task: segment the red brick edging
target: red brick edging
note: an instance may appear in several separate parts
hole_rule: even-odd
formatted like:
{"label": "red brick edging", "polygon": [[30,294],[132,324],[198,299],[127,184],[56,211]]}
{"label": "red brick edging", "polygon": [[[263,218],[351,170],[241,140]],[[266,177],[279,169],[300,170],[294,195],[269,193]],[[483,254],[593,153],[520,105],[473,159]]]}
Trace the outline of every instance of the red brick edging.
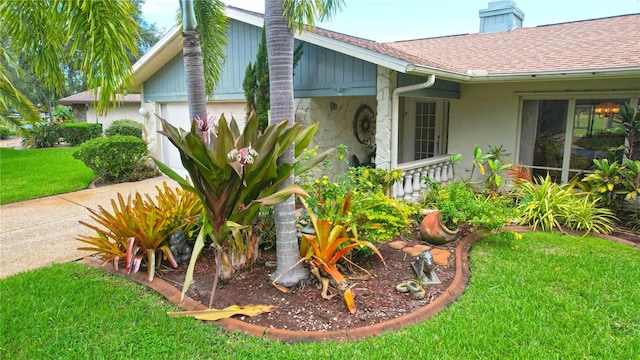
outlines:
{"label": "red brick edging", "polygon": [[[455,249],[455,274],[454,279],[441,296],[418,310],[400,317],[380,323],[362,327],[337,331],[297,331],[271,328],[248,323],[232,318],[217,320],[218,324],[227,331],[239,331],[248,335],[286,342],[300,342],[343,341],[360,340],[368,337],[375,336],[387,331],[397,330],[426,320],[445,309],[463,294],[469,282],[470,270],[468,260],[468,254],[472,246],[488,233],[482,232],[474,232],[463,238]],[[186,310],[200,310],[207,309],[206,306],[186,296],[181,302],[181,292],[169,283],[157,277],[150,284],[146,279],[146,273],[137,273],[127,277],[156,291],[173,303]],[[628,241],[610,236],[599,236],[593,233],[593,236],[613,241],[640,249],[640,246]],[[87,257],[80,260],[83,264],[102,268],[100,260],[94,257]],[[113,274],[127,276],[125,269],[114,270],[111,266],[103,269]],[[505,229],[520,232],[531,231],[528,227],[509,227]]]}

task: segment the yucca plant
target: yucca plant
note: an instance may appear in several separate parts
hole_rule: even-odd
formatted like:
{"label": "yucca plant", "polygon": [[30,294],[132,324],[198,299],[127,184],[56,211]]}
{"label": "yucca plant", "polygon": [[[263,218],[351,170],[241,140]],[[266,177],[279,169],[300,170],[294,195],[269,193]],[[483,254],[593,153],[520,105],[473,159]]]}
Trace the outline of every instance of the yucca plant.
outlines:
{"label": "yucca plant", "polygon": [[174,267],[178,266],[168,245],[168,237],[179,229],[193,226],[194,219],[201,215],[202,211],[199,199],[191,197],[178,188],[173,191],[164,183],[164,191],[158,187],[158,206],[148,194],[144,199],[141,194],[136,193],[134,199],[130,194],[125,201],[121,193],[117,193],[117,200],[111,199],[111,211],[99,205],[98,210],[88,209],[92,218],[98,225],[80,221],[84,225],[95,231],[95,236],[81,235],[76,239],[90,245],[78,249],[101,253],[103,264],[112,261],[116,270],[123,262],[129,272],[137,272],[142,262],[146,257],[148,280],[153,281],[156,266],[160,264],[156,255],[162,255]]}
{"label": "yucca plant", "polygon": [[[351,251],[357,247],[366,247],[370,249],[384,262],[382,255],[371,242],[359,240],[355,222],[359,214],[351,215],[351,193],[348,193],[341,205],[341,213],[333,221],[329,219],[318,219],[313,210],[307,204],[303,197],[299,197],[301,202],[307,211],[316,234],[302,234],[300,249],[302,258],[312,267],[312,273],[323,282],[323,294],[326,294],[328,282],[324,281],[320,271],[326,273],[334,280],[337,290],[342,292],[348,310],[353,314],[357,311],[351,288],[344,276],[336,267],[337,262],[344,258]],[[369,207],[374,207],[381,204],[375,204]]]}
{"label": "yucca plant", "polygon": [[204,231],[196,240],[183,290],[183,295],[190,284],[196,259],[204,247],[205,235],[211,239],[217,252],[216,258],[217,266],[215,285],[218,276],[230,277],[234,270],[242,267],[257,258],[258,244],[254,236],[247,235],[260,210],[260,205],[271,205],[285,200],[295,193],[306,193],[299,186],[292,184],[279,191],[279,187],[288,179],[292,170],[298,174],[311,168],[324,159],[326,152],[295,163],[277,163],[278,159],[290,145],[294,144],[296,159],[308,145],[317,129],[317,124],[304,128],[301,121],[288,128],[286,122],[271,125],[261,134],[258,129],[258,119],[254,112],[241,133],[235,119],[229,121],[222,115],[215,126],[212,119],[194,119],[190,132],[178,129],[162,118],[163,133],[180,152],[182,163],[192,179],[193,186],[184,180],[167,166],[156,160],[161,170],[178,182],[186,189],[199,195],[207,216]]}

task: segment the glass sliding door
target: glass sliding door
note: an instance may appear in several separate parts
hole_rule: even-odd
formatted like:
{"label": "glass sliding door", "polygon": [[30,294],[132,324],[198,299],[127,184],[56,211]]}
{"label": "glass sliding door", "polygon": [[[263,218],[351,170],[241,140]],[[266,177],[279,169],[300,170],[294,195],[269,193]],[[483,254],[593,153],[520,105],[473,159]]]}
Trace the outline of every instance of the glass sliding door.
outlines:
{"label": "glass sliding door", "polygon": [[599,99],[593,100],[576,100],[571,143],[571,153],[569,178],[593,168],[593,159],[600,159],[607,158],[610,152],[616,153],[616,149],[624,144],[624,136],[619,130],[621,123],[619,116],[620,108],[624,105],[625,100]]}
{"label": "glass sliding door", "polygon": [[548,173],[557,181],[561,181],[564,153],[568,109],[569,104],[568,100],[524,100],[523,105],[523,110],[521,128],[520,161],[523,165],[528,165],[532,171],[532,176],[544,176]]}
{"label": "glass sliding door", "polygon": [[622,152],[618,148],[624,145],[624,137],[621,132],[620,108],[630,99],[613,99],[601,98],[596,99],[532,100],[524,100],[522,104],[522,112],[520,136],[519,163],[529,167],[533,176],[544,176],[548,173],[556,182],[566,182],[577,175],[593,170],[593,160],[607,158],[613,153],[617,159]]}

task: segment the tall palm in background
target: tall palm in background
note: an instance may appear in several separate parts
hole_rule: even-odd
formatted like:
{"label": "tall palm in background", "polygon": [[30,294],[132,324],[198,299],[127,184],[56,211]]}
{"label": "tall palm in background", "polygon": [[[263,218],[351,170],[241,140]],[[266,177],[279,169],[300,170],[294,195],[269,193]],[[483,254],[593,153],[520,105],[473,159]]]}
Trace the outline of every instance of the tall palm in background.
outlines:
{"label": "tall palm in background", "polygon": [[[36,75],[52,93],[61,94],[66,86],[65,72],[63,59],[76,58],[75,65],[86,80],[88,89],[100,89],[96,106],[98,112],[103,113],[113,104],[118,104],[117,93],[122,94],[132,79],[132,69],[127,54],[137,54],[136,42],[139,31],[138,24],[132,15],[138,12],[134,4],[128,1],[41,0],[37,1],[3,0],[0,4],[0,28],[4,36],[10,39],[11,46],[16,53],[28,55],[32,70]],[[13,85],[7,83],[6,68],[0,68],[0,106],[6,106],[18,110],[25,109],[25,119],[34,121],[33,104],[23,96],[11,96]]]}
{"label": "tall palm in background", "polygon": [[183,30],[183,54],[189,113],[190,120],[198,118],[203,120],[205,125],[207,120],[206,105],[207,95],[213,95],[214,85],[219,79],[224,63],[224,46],[226,42],[227,20],[224,14],[224,3],[219,0],[180,0],[182,26]]}
{"label": "tall palm in background", "polygon": [[[294,122],[293,64],[294,52],[294,38],[293,31],[302,31],[304,24],[314,28],[316,20],[321,21],[327,19],[340,9],[343,0],[265,0],[265,27],[269,68],[271,123],[275,124],[285,121],[291,126]],[[307,276],[305,268],[301,265],[291,268],[300,260],[299,245],[296,235],[295,222],[295,206],[294,197],[275,205],[277,267],[273,277],[278,279],[278,284],[289,287],[294,286]],[[280,158],[280,162],[293,162],[294,151],[291,146]],[[280,186],[285,187],[294,183],[293,171],[288,179]]]}

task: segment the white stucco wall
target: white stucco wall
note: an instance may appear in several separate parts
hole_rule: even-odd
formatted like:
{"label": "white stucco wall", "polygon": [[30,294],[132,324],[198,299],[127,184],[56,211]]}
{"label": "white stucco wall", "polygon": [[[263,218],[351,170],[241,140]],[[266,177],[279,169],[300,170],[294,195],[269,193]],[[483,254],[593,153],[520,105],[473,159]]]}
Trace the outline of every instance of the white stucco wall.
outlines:
{"label": "white stucco wall", "polygon": [[144,119],[139,113],[140,104],[123,104],[111,110],[105,115],[98,115],[92,105],[89,106],[86,115],[86,121],[89,123],[101,123],[103,131],[107,129],[111,124],[115,120],[128,119],[143,123]]}
{"label": "white stucco wall", "polygon": [[461,163],[456,165],[456,174],[464,178],[468,178],[472,166],[474,145],[478,144],[485,153],[489,150],[488,146],[497,146],[502,145],[511,156],[511,161],[517,161],[520,132],[520,108],[521,100],[534,98],[555,99],[584,98],[588,97],[611,98],[622,97],[628,97],[635,92],[640,96],[640,79],[619,79],[584,81],[573,80],[559,81],[546,81],[527,83],[475,84],[461,84],[461,99],[451,101],[450,113],[448,153],[453,154],[462,153]]}

